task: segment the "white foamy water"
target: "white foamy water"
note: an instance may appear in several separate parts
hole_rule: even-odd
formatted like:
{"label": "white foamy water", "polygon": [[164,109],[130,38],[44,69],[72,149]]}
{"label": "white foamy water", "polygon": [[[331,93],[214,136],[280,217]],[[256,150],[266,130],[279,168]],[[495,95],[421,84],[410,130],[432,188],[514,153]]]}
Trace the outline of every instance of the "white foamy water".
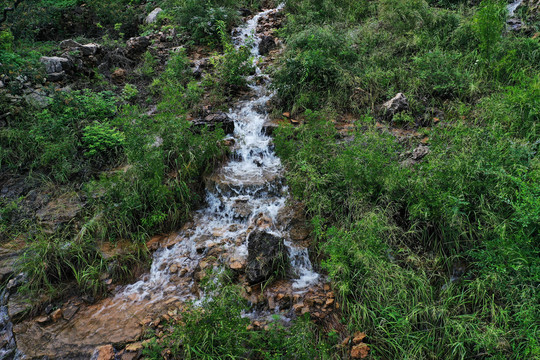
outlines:
{"label": "white foamy water", "polygon": [[270,225],[267,231],[284,238],[289,251],[291,266],[295,274],[292,284],[294,291],[301,293],[319,281],[319,274],[314,271],[306,249],[291,242],[288,234],[280,225],[278,220],[280,211],[284,209],[288,196],[288,189],[283,183],[281,162],[271,148],[272,139],[263,133],[263,126],[268,119],[266,104],[272,96],[267,87],[270,81],[257,65],[259,59],[258,48],[260,40],[255,34],[259,20],[284,7],[280,5],[277,9],[266,10],[256,15],[237,31],[234,40],[236,46],[251,46],[251,52],[257,74],[248,78],[253,97],[249,100],[239,102],[228,114],[235,124],[234,138],[236,142],[233,151],[237,155],[207,180],[206,207],[196,212],[193,221],[194,226],[178,234],[178,242],[169,248],[163,248],[155,252],[150,272],[135,283],[125,287],[116,297],[126,302],[144,302],[149,304],[177,299],[181,301],[197,299],[200,295],[192,276],[201,267],[200,263],[211,248],[220,247],[226,250],[221,260],[226,266],[231,259],[244,260],[248,257],[247,237],[248,229],[259,218],[269,219]]}

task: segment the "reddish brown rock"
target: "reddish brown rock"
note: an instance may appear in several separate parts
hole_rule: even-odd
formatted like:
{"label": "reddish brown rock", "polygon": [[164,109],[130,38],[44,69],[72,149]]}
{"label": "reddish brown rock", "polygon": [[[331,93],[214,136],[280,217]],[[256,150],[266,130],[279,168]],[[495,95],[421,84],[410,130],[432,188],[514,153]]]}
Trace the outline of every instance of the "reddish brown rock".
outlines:
{"label": "reddish brown rock", "polygon": [[112,345],[105,345],[97,348],[92,356],[91,360],[114,360],[115,354],[114,349]]}

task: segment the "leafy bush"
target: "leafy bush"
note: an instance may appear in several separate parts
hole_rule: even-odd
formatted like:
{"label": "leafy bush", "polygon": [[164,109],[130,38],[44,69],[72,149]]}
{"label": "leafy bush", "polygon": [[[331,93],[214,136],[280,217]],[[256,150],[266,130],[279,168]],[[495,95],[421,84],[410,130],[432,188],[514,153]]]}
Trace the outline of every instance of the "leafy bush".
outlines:
{"label": "leafy bush", "polygon": [[84,154],[85,156],[93,158],[100,157],[104,159],[108,156],[110,156],[120,148],[124,143],[124,135],[116,129],[111,128],[109,124],[102,124],[98,122],[95,122],[83,129],[82,142],[88,150]]}
{"label": "leafy bush", "polygon": [[191,35],[191,39],[196,42],[202,44],[206,44],[215,46],[220,44],[219,25],[221,23],[225,24],[225,29],[230,29],[239,19],[238,7],[242,7],[242,2],[239,3],[231,0],[212,0],[208,1],[188,0],[168,0],[166,3],[167,12],[171,14],[178,24],[186,30]]}
{"label": "leafy bush", "polygon": [[[1,131],[0,143],[8,150],[1,161],[10,167],[42,171],[57,181],[66,182],[69,178],[89,172],[95,166],[104,166],[118,161],[118,157],[102,157],[103,163],[91,163],[83,154],[96,144],[91,143],[90,136],[96,135],[96,129],[101,126],[103,135],[106,128],[110,128],[108,121],[116,114],[116,99],[113,93],[107,92],[97,93],[86,91],[58,92],[48,108],[36,113],[27,113],[10,127]],[[90,155],[96,155],[98,148],[93,148],[96,152],[92,151]],[[116,141],[114,146],[117,150],[120,143]],[[117,141],[121,138],[121,134],[116,134]],[[95,122],[102,124],[89,126]],[[100,140],[105,141],[105,137]]]}

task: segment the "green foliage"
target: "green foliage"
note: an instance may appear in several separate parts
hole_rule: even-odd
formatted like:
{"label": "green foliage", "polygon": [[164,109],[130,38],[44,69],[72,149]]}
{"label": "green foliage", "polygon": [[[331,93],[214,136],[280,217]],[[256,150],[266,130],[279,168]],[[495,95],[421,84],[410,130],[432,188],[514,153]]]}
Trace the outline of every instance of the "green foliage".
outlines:
{"label": "green foliage", "polygon": [[[48,108],[39,112],[25,114],[10,127],[0,132],[0,142],[7,151],[1,154],[0,162],[12,168],[19,168],[42,171],[47,175],[59,182],[66,182],[70,177],[79,175],[83,172],[88,172],[93,166],[84,155],[86,151],[91,157],[108,147],[118,149],[121,134],[115,134],[108,122],[116,113],[116,99],[112,93],[108,92],[96,93],[87,91],[58,92]],[[119,158],[104,158],[101,166],[112,163]],[[96,132],[101,127],[101,136]],[[115,135],[116,140],[110,138]]]}
{"label": "green foliage", "polygon": [[429,23],[431,14],[428,5],[425,0],[381,0],[379,3],[379,18],[384,24],[386,26],[397,31],[412,31],[422,27]]}
{"label": "green foliage", "polygon": [[104,286],[99,277],[104,267],[104,262],[96,248],[88,241],[73,241],[69,242],[41,235],[34,238],[25,251],[18,264],[18,270],[27,275],[28,281],[23,287],[23,291],[37,292],[46,289],[52,292],[60,289],[64,282],[75,281],[82,292],[94,295],[99,294],[104,290]]}
{"label": "green foliage", "polygon": [[150,78],[155,74],[156,68],[158,64],[158,60],[154,57],[150,51],[146,51],[143,56],[142,59],[142,65],[136,69],[136,72],[143,76],[143,77]]}
{"label": "green foliage", "polygon": [[212,58],[213,65],[215,66],[216,71],[211,80],[218,91],[226,91],[237,90],[245,87],[247,83],[245,77],[254,70],[252,62],[250,50],[246,46],[242,46],[237,49],[232,44],[226,31],[225,22],[219,21],[217,25],[221,43],[224,51],[223,55],[217,55]]}
{"label": "green foliage", "polygon": [[[313,221],[320,248],[327,256],[322,264],[332,278],[348,316],[350,329],[367,331],[375,356],[381,358],[466,358],[482,353],[497,358],[530,358],[538,355],[538,327],[534,319],[540,309],[534,299],[538,299],[538,244],[539,194],[537,143],[528,140],[528,131],[507,133],[513,124],[497,122],[494,109],[487,124],[479,127],[463,121],[455,121],[431,134],[429,155],[419,164],[408,167],[401,166],[397,155],[405,150],[391,136],[367,130],[357,131],[349,142],[339,144],[333,125],[308,112],[306,124],[299,128],[287,127],[278,130],[275,141],[278,153],[288,167],[287,180],[293,194],[305,203]],[[496,109],[505,107],[518,118],[531,112],[532,101],[524,108],[500,101]],[[460,263],[467,263],[468,270],[460,269]]]}
{"label": "green foliage", "polygon": [[114,154],[124,143],[125,139],[123,133],[119,132],[117,129],[111,128],[109,124],[102,124],[98,122],[95,122],[83,129],[82,142],[88,150],[84,154],[85,156],[93,158],[100,157],[105,158]]}
{"label": "green foliage", "polygon": [[481,4],[480,8],[475,16],[474,21],[476,34],[480,42],[479,46],[484,60],[491,62],[497,45],[500,41],[502,32],[505,26],[506,8],[504,1],[494,0],[483,0]]}
{"label": "green foliage", "polygon": [[4,50],[5,51],[12,51],[13,47],[14,36],[13,35],[10,30],[4,30],[0,31],[0,49]]}
{"label": "green foliage", "polygon": [[274,75],[274,83],[281,101],[287,106],[294,106],[294,111],[331,106],[338,109],[349,105],[343,102],[343,98],[349,99],[352,89],[350,69],[346,66],[355,61],[358,57],[351,48],[352,44],[348,34],[325,27],[311,27],[293,35],[289,38],[289,43],[292,50],[286,53],[287,59]]}
{"label": "green foliage", "polygon": [[135,85],[127,84],[126,84],[122,90],[122,96],[124,99],[128,101],[133,100],[138,96],[139,92],[139,91]]}
{"label": "green foliage", "polygon": [[216,0],[205,1],[191,0],[166,0],[166,10],[184,30],[189,33],[192,40],[197,43],[215,46],[219,45],[219,24],[223,23],[226,29],[230,29],[239,19],[238,8],[248,1]]}

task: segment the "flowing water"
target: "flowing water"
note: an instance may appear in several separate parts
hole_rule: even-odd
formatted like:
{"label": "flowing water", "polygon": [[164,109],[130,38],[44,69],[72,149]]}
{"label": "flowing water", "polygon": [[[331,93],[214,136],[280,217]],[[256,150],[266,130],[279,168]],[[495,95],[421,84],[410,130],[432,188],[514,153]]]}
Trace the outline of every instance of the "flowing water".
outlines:
{"label": "flowing water", "polygon": [[515,10],[522,4],[523,0],[517,0],[513,2],[512,3],[507,5],[508,14],[510,17],[514,16]]}
{"label": "flowing water", "polygon": [[256,69],[256,74],[248,78],[253,96],[250,100],[240,101],[229,113],[229,117],[235,121],[234,141],[235,139],[234,158],[206,181],[206,207],[195,214],[193,221],[195,228],[178,234],[180,241],[170,249],[164,248],[155,253],[150,273],[138,282],[127,287],[118,297],[154,302],[173,297],[177,297],[181,300],[193,298],[192,283],[188,287],[184,281],[178,284],[170,279],[177,276],[176,271],[172,274],[169,268],[173,265],[189,274],[195,270],[208,250],[218,245],[225,249],[228,257],[241,262],[247,258],[247,232],[259,218],[266,219],[270,225],[267,231],[285,238],[285,243],[289,250],[291,265],[297,275],[291,286],[301,291],[318,280],[319,275],[313,271],[306,248],[295,246],[279,223],[278,214],[285,206],[288,196],[287,189],[283,182],[281,161],[272,150],[272,139],[262,131],[268,117],[265,108],[272,95],[268,90],[269,78],[265,76],[257,65],[259,58],[258,51],[259,39],[254,38],[259,20],[272,12],[281,11],[281,6],[276,9],[267,10],[256,15],[241,28],[234,40],[238,47],[247,44],[252,47],[251,51]]}
{"label": "flowing water", "polygon": [[[44,327],[32,322],[20,325],[16,330],[19,347],[25,354],[36,356],[58,356],[58,348],[65,354],[76,354],[104,343],[124,343],[136,340],[141,331],[140,324],[143,319],[189,300],[196,301],[204,296],[196,284],[204,270],[219,269],[232,263],[245,263],[248,253],[247,241],[248,233],[256,228],[261,228],[284,239],[288,249],[292,272],[289,279],[282,282],[292,293],[301,296],[314,286],[320,283],[320,275],[313,269],[306,247],[292,240],[282,219],[287,210],[288,190],[283,180],[283,170],[280,160],[273,151],[272,139],[262,129],[268,120],[267,105],[273,94],[268,89],[270,80],[259,67],[260,58],[258,48],[260,41],[256,33],[259,21],[273,13],[281,10],[282,6],[256,14],[242,27],[234,31],[235,46],[250,46],[256,73],[248,78],[250,92],[248,100],[240,100],[227,114],[235,123],[233,157],[212,175],[206,179],[206,207],[196,212],[191,222],[174,237],[170,237],[171,245],[158,249],[154,254],[150,271],[138,281],[119,290],[116,295],[92,306],[82,306],[75,317],[68,322],[60,322]],[[208,258],[218,258],[217,262],[209,263]]]}

